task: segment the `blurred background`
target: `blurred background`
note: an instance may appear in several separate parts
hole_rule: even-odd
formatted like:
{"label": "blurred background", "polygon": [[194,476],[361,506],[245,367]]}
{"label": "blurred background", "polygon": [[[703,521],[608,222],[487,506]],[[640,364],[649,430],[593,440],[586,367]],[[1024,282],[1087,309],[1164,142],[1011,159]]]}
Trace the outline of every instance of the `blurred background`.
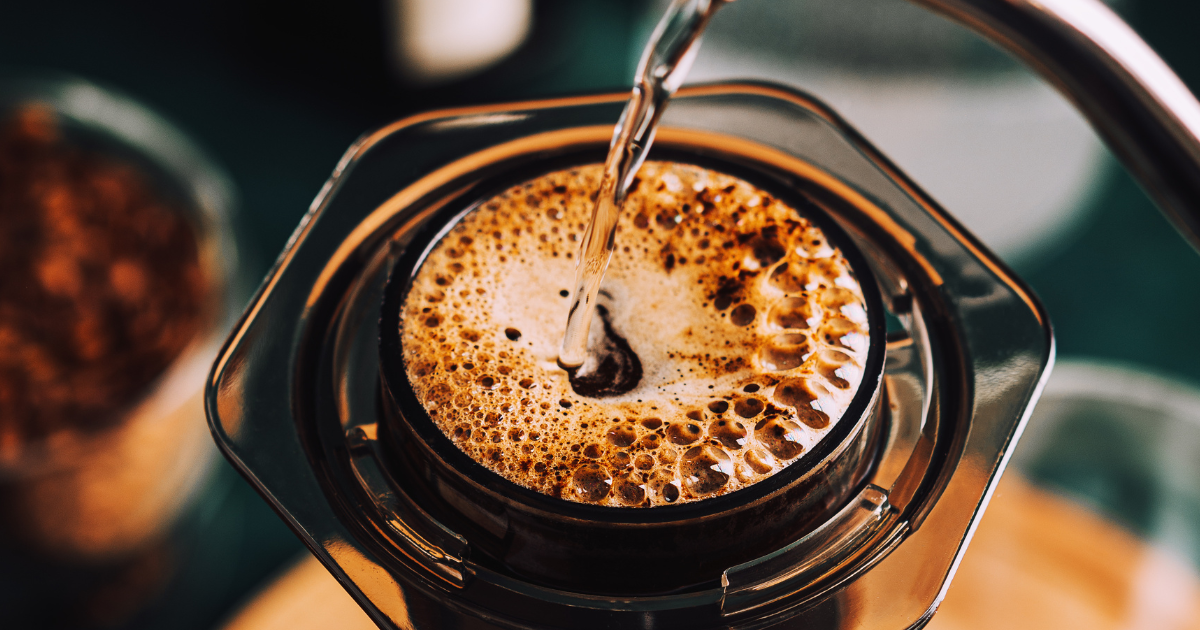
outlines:
{"label": "blurred background", "polygon": [[[829,103],[1013,267],[1042,298],[1055,325],[1059,357],[1070,362],[1058,391],[1065,402],[1044,405],[1030,426],[1046,426],[1017,459],[1020,470],[1039,487],[1052,489],[1181,562],[1186,576],[1200,557],[1200,476],[1190,476],[1190,434],[1200,429],[1194,388],[1200,385],[1200,258],[1173,230],[1070,106],[1020,65],[963,29],[899,0],[741,0],[722,10],[712,24],[689,80],[767,79],[804,89]],[[585,92],[626,91],[642,45],[666,4],[665,0],[215,0],[204,2],[8,0],[0,4],[0,81],[89,85],[114,104],[104,125],[113,130],[142,115],[158,134],[140,141],[165,170],[209,172],[208,189],[229,231],[228,310],[238,312],[343,153],[360,134],[409,114],[433,108]],[[37,580],[29,572],[48,565],[25,551],[0,550],[0,625],[11,627],[4,611],[25,610],[14,618],[15,627],[213,628],[223,623],[302,552],[300,542],[223,459],[209,459],[187,502],[170,516],[169,547],[96,570],[90,583],[66,560]],[[1194,37],[1200,5],[1166,0],[1115,0],[1109,3],[1157,50],[1194,91],[1200,89],[1200,52]],[[1174,391],[1119,410],[1104,396],[1134,382],[1140,392]],[[84,593],[90,609],[72,618],[52,614],[67,592]],[[1153,434],[1137,427],[1155,413],[1172,427]],[[1186,450],[1174,459],[1161,454],[1169,444]],[[1199,616],[1181,613],[1182,627],[1196,626]],[[187,145],[185,160],[169,148]],[[0,484],[24,484],[11,473]]]}

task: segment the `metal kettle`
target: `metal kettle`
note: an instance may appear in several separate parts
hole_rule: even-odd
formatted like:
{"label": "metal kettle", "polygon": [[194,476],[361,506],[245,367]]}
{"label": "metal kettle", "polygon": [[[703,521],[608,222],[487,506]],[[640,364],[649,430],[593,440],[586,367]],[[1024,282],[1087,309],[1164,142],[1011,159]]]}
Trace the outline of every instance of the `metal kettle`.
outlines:
{"label": "metal kettle", "polygon": [[961,24],[1012,53],[1059,90],[1086,117],[1103,140],[1193,247],[1200,250],[1200,104],[1174,72],[1131,28],[1099,0],[911,0]]}

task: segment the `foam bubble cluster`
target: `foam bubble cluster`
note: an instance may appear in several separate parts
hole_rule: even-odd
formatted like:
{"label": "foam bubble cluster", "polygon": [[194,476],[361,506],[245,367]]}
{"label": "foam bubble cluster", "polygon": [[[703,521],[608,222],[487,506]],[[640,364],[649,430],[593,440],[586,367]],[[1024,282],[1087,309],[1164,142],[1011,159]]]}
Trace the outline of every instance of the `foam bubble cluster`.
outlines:
{"label": "foam bubble cluster", "polygon": [[437,426],[469,457],[519,485],[562,499],[611,506],[645,507],[688,502],[729,493],[772,476],[811,449],[841,418],[861,383],[869,341],[865,301],[848,262],[817,227],[792,208],[743,180],[699,167],[649,161],[641,169],[618,225],[617,248],[602,288],[599,314],[591,329],[593,340],[607,328],[621,336],[640,360],[643,374],[630,391],[601,398],[578,395],[557,362],[578,250],[602,172],[599,164],[554,172],[508,190],[469,213],[435,245],[419,271],[401,310],[401,334],[407,375],[418,398]]}

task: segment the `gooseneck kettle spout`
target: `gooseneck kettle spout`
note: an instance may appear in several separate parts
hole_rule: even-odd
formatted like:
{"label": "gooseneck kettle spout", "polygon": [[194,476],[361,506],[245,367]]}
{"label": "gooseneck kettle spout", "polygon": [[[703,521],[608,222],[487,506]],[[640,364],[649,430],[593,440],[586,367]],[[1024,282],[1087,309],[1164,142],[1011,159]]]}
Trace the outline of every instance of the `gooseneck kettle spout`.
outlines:
{"label": "gooseneck kettle spout", "polygon": [[1016,55],[1055,87],[1082,112],[1109,147],[1194,248],[1200,251],[1200,103],[1168,66],[1125,22],[1098,0],[910,0],[958,22]]}

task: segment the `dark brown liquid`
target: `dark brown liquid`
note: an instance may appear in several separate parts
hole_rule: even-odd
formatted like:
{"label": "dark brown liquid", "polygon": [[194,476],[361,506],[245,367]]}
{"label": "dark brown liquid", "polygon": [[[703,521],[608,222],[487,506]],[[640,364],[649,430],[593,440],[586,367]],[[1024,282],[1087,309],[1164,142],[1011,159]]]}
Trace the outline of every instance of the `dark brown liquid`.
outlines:
{"label": "dark brown liquid", "polygon": [[595,309],[603,324],[603,339],[591,347],[591,360],[597,365],[593,369],[585,371],[581,367],[567,368],[571,388],[577,395],[593,398],[603,398],[612,397],[632,391],[642,379],[643,371],[640,360],[625,338],[619,335],[614,329],[607,308],[598,305]]}

